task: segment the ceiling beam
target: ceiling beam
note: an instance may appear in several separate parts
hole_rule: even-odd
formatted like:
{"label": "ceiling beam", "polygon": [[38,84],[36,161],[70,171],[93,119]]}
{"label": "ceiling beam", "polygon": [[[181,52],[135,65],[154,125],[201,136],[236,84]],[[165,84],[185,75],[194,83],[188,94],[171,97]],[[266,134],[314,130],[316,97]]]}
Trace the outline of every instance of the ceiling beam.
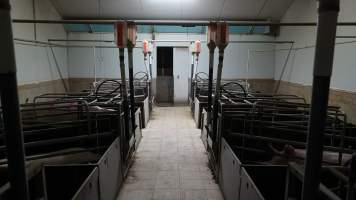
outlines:
{"label": "ceiling beam", "polygon": [[[21,19],[13,19],[12,22],[15,23],[33,23],[56,24],[106,24],[110,25],[121,20],[43,20]],[[233,26],[317,26],[317,22],[304,22],[288,23],[284,23],[265,21],[224,21]],[[178,20],[125,20],[128,21],[132,21],[139,25],[175,25],[173,26],[179,25],[186,26],[184,25],[191,26],[193,25],[198,26],[204,26],[208,25],[211,21],[200,21]],[[356,26],[356,22],[340,22],[336,25],[341,26]]]}

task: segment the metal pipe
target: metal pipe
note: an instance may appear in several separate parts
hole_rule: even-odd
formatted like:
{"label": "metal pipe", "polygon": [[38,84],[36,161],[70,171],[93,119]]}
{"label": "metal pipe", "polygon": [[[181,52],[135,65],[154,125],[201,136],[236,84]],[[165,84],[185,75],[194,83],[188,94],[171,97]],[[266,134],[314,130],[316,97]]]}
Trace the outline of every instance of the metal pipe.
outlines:
{"label": "metal pipe", "polygon": [[93,58],[94,64],[93,62],[94,68],[94,86],[96,86],[97,80],[97,69],[96,71],[97,66],[96,63],[97,59],[96,54],[96,50],[94,46],[93,48]]}
{"label": "metal pipe", "polygon": [[208,92],[207,117],[207,121],[208,125],[211,125],[212,113],[212,104],[213,100],[212,96],[213,84],[213,78],[214,60],[214,54],[216,47],[215,42],[210,42],[208,46],[209,48],[209,73]]}
{"label": "metal pipe", "polygon": [[60,68],[59,64],[55,55],[55,53],[52,46],[50,46],[51,53],[53,57],[57,71],[63,85],[65,92],[69,92],[69,90],[65,80],[60,69]]}
{"label": "metal pipe", "polygon": [[285,70],[288,64],[289,60],[291,54],[293,49],[294,43],[292,43],[289,50],[285,61],[280,75],[279,80],[278,78],[277,84],[274,91],[276,93],[278,93],[279,89],[283,76],[285,72]]}
{"label": "metal pipe", "polygon": [[[332,191],[323,184],[321,183],[317,185],[317,191],[322,193],[327,199],[334,200],[343,200],[339,197]],[[291,169],[290,172],[291,172],[300,180],[305,179],[305,173],[303,176],[303,171],[302,166],[301,168],[298,164],[291,162],[293,163],[289,163],[290,169]]]}
{"label": "metal pipe", "polygon": [[9,177],[11,188],[11,199],[25,200],[29,200],[29,191],[26,173],[25,160],[24,140],[22,131],[19,107],[19,103],[17,87],[16,68],[12,28],[10,12],[11,8],[9,0],[0,0],[0,56],[1,63],[0,72],[0,88],[1,102],[3,113],[4,129],[6,136],[6,143],[9,171]]}
{"label": "metal pipe", "polygon": [[224,54],[224,50],[228,44],[229,43],[223,43],[225,42],[221,41],[217,44],[219,51],[219,56],[217,74],[217,78],[216,83],[214,100],[213,111],[213,134],[213,138],[212,138],[214,142],[213,148],[213,152],[215,153],[214,157],[216,158],[216,162],[218,170],[217,171],[219,170],[220,164],[220,156],[221,138],[222,136],[217,134],[219,134],[218,127],[218,113],[219,105],[221,90],[220,88],[221,84],[222,72],[223,68]]}
{"label": "metal pipe", "polygon": [[153,95],[152,84],[153,80],[152,67],[152,53],[148,53],[148,57],[149,69],[150,76],[151,80],[150,78],[149,89],[149,100],[150,110],[152,110],[153,98],[154,98]]}
{"label": "metal pipe", "polygon": [[353,154],[352,158],[351,163],[349,174],[348,184],[347,199],[348,200],[354,200],[355,192],[356,175],[356,154]]}
{"label": "metal pipe", "polygon": [[[89,148],[85,148],[76,150],[74,149],[67,152],[54,152],[43,154],[38,154],[26,157],[26,161],[30,161],[35,160],[47,158],[58,156],[74,154],[78,154],[79,153],[95,151],[100,150],[105,150],[109,147],[107,146],[98,146],[100,147]],[[0,161],[0,165],[8,164],[8,163],[7,159],[5,159]],[[1,195],[1,191],[0,193]]]}
{"label": "metal pipe", "polygon": [[[36,0],[32,0],[32,9],[33,19],[36,20]],[[34,32],[34,38],[36,41],[37,37],[37,24],[35,23],[33,24]]]}
{"label": "metal pipe", "polygon": [[[235,137],[239,137],[257,141],[262,141],[268,143],[282,144],[287,145],[285,144],[296,146],[302,148],[304,148],[308,145],[304,142],[296,141],[292,140],[275,138],[270,138],[270,137],[247,134],[244,134],[230,131],[226,131],[226,133],[230,134],[230,136]],[[339,147],[327,146],[326,145],[325,150],[333,152],[351,153],[355,152],[351,149],[340,149]],[[337,163],[332,163],[335,164]]]}
{"label": "metal pipe", "polygon": [[135,114],[135,100],[134,96],[135,96],[133,70],[133,46],[129,45],[128,46],[128,58],[129,76],[129,81],[130,95],[131,113],[132,132],[133,134],[134,135],[136,129]]}
{"label": "metal pipe", "polygon": [[248,83],[249,75],[250,64],[251,54],[251,49],[248,49],[247,61],[246,68],[246,72],[245,85],[246,89],[245,87],[246,92],[249,92],[249,87]]}
{"label": "metal pipe", "polygon": [[151,81],[153,76],[152,69],[152,55],[151,54],[153,53],[148,53],[148,57],[149,67],[149,71],[151,79]]}
{"label": "metal pipe", "polygon": [[355,39],[356,37],[356,36],[336,36],[336,38],[341,39]]}
{"label": "metal pipe", "polygon": [[[83,135],[76,136],[70,137],[64,137],[53,139],[42,140],[29,142],[25,144],[26,149],[48,146],[62,144],[66,144],[72,142],[85,141],[97,139],[106,138],[110,137],[115,136],[115,134],[111,132],[106,132],[102,133],[99,133],[88,135],[87,134]],[[0,146],[0,152],[2,152],[6,150],[4,146]]]}
{"label": "metal pipe", "polygon": [[314,200],[318,198],[320,179],[320,173],[323,150],[324,134],[325,125],[329,94],[330,80],[332,72],[337,24],[340,3],[339,0],[319,0],[317,36],[316,43],[314,67],[314,72],[311,107],[311,111],[309,123],[307,150],[307,154],[302,191],[302,200]]}
{"label": "metal pipe", "polygon": [[[295,42],[293,41],[272,41],[254,40],[245,40],[247,41],[241,40],[232,40],[234,41],[229,41],[229,43],[255,43],[260,44],[258,43],[265,44],[291,44]],[[50,39],[47,41],[60,42],[80,42],[105,43],[111,43],[116,42],[113,40],[82,40],[78,39],[76,40],[58,39]],[[152,40],[152,42],[177,42],[192,43],[195,41],[189,40]],[[209,41],[204,41],[204,40],[200,42],[202,43],[206,43]],[[143,42],[143,40],[137,40],[137,42]],[[51,44],[53,44],[52,42]]]}
{"label": "metal pipe", "polygon": [[14,41],[22,42],[24,43],[17,43],[19,44],[26,45],[25,43],[30,43],[39,44],[45,46],[55,47],[70,48],[70,47],[75,48],[109,48],[117,49],[117,46],[112,46],[94,45],[71,45],[57,44],[49,42],[40,41],[36,40],[30,40],[26,39],[14,38]]}
{"label": "metal pipe", "polygon": [[194,96],[195,98],[194,91],[194,87],[193,89],[194,85],[194,55],[192,52],[191,69],[191,99],[193,103],[194,101]]}
{"label": "metal pipe", "polygon": [[92,43],[96,42],[109,43],[113,43],[116,41],[112,40],[91,40],[75,39],[48,39],[49,42],[65,42],[63,41],[70,42],[94,42]]}
{"label": "metal pipe", "polygon": [[[120,48],[119,51],[120,70],[121,74],[121,80],[123,99],[124,112],[125,128],[125,136],[126,140],[129,140],[130,136],[129,123],[129,109],[127,92],[126,79],[125,65],[124,58],[124,48]],[[126,143],[124,143],[124,149],[127,148]]]}
{"label": "metal pipe", "polygon": [[[198,21],[200,20],[126,20],[134,22],[137,25],[162,25],[175,26],[179,25],[184,26],[206,26],[211,22],[207,20]],[[80,20],[43,20],[21,19],[13,19],[12,22],[15,23],[24,23],[59,24],[106,24],[111,25],[120,20]],[[239,21],[227,20],[223,22],[225,22],[231,26],[305,26],[317,26],[317,22],[307,22],[287,23],[283,23],[264,21]],[[336,26],[356,26],[356,22],[339,22]]]}

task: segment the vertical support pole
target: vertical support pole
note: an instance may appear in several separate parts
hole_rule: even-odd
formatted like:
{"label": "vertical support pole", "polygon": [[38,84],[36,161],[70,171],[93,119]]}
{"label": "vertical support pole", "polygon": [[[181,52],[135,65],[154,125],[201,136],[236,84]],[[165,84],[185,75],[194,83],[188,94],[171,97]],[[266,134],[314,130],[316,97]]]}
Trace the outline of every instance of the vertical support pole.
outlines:
{"label": "vertical support pole", "polygon": [[135,47],[137,35],[136,34],[137,28],[135,24],[131,22],[128,22],[127,25],[127,43],[128,55],[129,75],[130,96],[131,109],[131,113],[132,133],[134,137],[135,135],[136,126],[135,117],[135,93],[134,84],[133,65],[133,48]]}
{"label": "vertical support pole", "polygon": [[128,56],[129,74],[129,78],[130,96],[131,112],[132,134],[133,132],[133,136],[134,135],[136,127],[135,118],[135,93],[133,79],[133,47],[129,46],[128,47]]}
{"label": "vertical support pole", "polygon": [[0,89],[1,101],[3,112],[4,126],[5,138],[7,150],[9,174],[9,177],[11,189],[11,199],[25,200],[29,200],[29,192],[26,174],[24,141],[23,137],[19,107],[19,102],[17,89],[16,68],[12,29],[10,11],[11,10],[9,0],[0,0],[0,56],[1,63],[0,70]]}
{"label": "vertical support pole", "polygon": [[215,43],[219,50],[219,56],[217,73],[217,77],[216,84],[214,101],[213,110],[213,129],[214,133],[212,139],[216,142],[217,148],[216,146],[218,152],[219,146],[219,140],[220,140],[217,136],[218,132],[217,125],[218,111],[220,96],[220,90],[222,74],[223,66],[224,55],[224,51],[228,44],[229,40],[229,28],[227,24],[228,23],[221,22],[217,23],[216,22],[215,39]]}
{"label": "vertical support pole", "polygon": [[339,0],[319,0],[317,34],[315,54],[313,86],[312,93],[311,112],[309,122],[307,153],[302,191],[302,200],[313,200],[318,199],[320,179],[320,174],[323,148],[325,124],[327,113],[328,100],[329,94],[330,80],[332,72],[334,52],[337,23],[339,8]]}
{"label": "vertical support pole", "polygon": [[356,155],[355,152],[352,156],[351,165],[349,175],[348,189],[347,194],[347,200],[354,200],[355,192],[356,175]]}
{"label": "vertical support pole", "polygon": [[97,81],[97,67],[96,63],[97,59],[96,54],[96,48],[97,47],[93,46],[93,54],[94,68],[94,87],[96,85]]}
{"label": "vertical support pole", "polygon": [[[144,58],[144,62],[146,69],[147,72],[149,77],[147,78],[149,79],[148,86],[148,90],[149,106],[150,112],[152,109],[152,103],[153,99],[152,92],[152,69],[151,58],[151,54],[153,49],[151,44],[146,40],[145,40],[142,42]],[[148,66],[147,63],[147,59],[148,61]],[[148,60],[147,58],[148,55]]]}
{"label": "vertical support pole", "polygon": [[119,48],[119,56],[120,66],[122,90],[124,111],[125,129],[125,136],[126,140],[128,140],[130,139],[129,120],[129,109],[127,93],[126,78],[125,66],[124,59],[124,48]]}
{"label": "vertical support pole", "polygon": [[149,53],[148,56],[149,67],[149,71],[151,79],[152,79],[153,76],[152,71],[152,53]]}
{"label": "vertical support pole", "polygon": [[212,103],[213,99],[212,97],[213,83],[213,79],[214,61],[214,55],[215,49],[216,47],[215,42],[211,42],[208,44],[209,50],[209,69],[208,74],[209,78],[208,83],[208,94],[207,115],[207,119],[208,125],[211,125],[211,123],[212,115],[211,117],[212,111]]}
{"label": "vertical support pole", "polygon": [[217,72],[217,76],[215,92],[214,98],[213,111],[213,126],[214,136],[213,140],[217,142],[217,138],[218,140],[217,136],[216,138],[218,130],[217,125],[218,111],[220,96],[220,92],[222,73],[223,67],[224,53],[224,49],[219,49],[219,60]]}
{"label": "vertical support pole", "polygon": [[194,72],[194,53],[192,53],[191,68],[191,98],[192,102],[194,102],[195,94],[194,86],[195,86],[194,82],[195,78],[193,77],[195,77]]}
{"label": "vertical support pole", "polygon": [[199,54],[197,53],[195,53],[195,71],[194,69],[195,73],[195,80],[199,79],[198,78],[198,72],[199,74],[198,70],[199,58]]}
{"label": "vertical support pole", "polygon": [[190,50],[192,54],[192,68],[193,73],[192,76],[192,80],[196,80],[195,81],[193,85],[193,94],[192,99],[193,97],[193,102],[196,95],[197,91],[196,92],[198,81],[198,71],[199,57],[201,50],[201,44],[200,40],[197,40],[191,44],[190,49]]}
{"label": "vertical support pole", "polygon": [[152,56],[151,54],[153,53],[149,53],[148,56],[149,67],[150,79],[149,91],[150,95],[149,97],[150,103],[150,109],[152,109],[153,98],[152,83],[153,79],[152,68]]}
{"label": "vertical support pole", "polygon": [[249,87],[248,85],[249,77],[250,61],[251,53],[251,49],[248,49],[248,57],[246,67],[246,76],[245,83],[246,89],[245,87],[247,93],[248,91],[249,93]]}

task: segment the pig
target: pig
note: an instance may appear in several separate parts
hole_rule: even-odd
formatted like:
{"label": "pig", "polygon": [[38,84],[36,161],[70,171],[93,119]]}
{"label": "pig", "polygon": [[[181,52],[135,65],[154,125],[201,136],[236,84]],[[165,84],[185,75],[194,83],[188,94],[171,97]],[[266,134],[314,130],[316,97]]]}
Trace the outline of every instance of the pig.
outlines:
{"label": "pig", "polygon": [[[269,162],[269,163],[279,165],[287,165],[289,161],[290,162],[294,162],[298,163],[303,164],[306,158],[306,149],[297,149],[295,148],[291,145],[285,145],[283,149],[283,150],[280,151],[276,149],[270,144],[269,146],[275,155],[272,158]],[[339,164],[339,152],[323,151],[323,157],[322,159],[323,163],[331,164],[335,165]],[[344,166],[349,165],[352,158],[352,154],[343,153],[342,155],[342,159],[341,164]]]}

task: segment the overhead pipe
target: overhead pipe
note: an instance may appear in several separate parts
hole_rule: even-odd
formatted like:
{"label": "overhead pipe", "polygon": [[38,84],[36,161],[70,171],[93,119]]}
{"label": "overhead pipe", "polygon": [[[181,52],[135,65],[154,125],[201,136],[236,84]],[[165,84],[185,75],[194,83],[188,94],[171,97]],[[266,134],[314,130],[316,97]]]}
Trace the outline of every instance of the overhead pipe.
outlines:
{"label": "overhead pipe", "polygon": [[313,82],[311,106],[307,144],[307,154],[302,191],[302,200],[313,200],[318,199],[319,191],[321,163],[322,160],[325,125],[327,112],[330,85],[330,81],[332,73],[334,53],[337,25],[338,15],[340,7],[340,0],[319,0],[318,11],[318,22],[316,44],[315,53]]}
{"label": "overhead pipe", "polygon": [[109,43],[113,43],[116,41],[114,40],[91,40],[75,39],[48,39],[49,42],[65,42],[63,41],[72,42],[98,42]]}
{"label": "overhead pipe", "polygon": [[356,37],[356,36],[348,35],[350,36],[336,36],[337,39],[355,39]]}
{"label": "overhead pipe", "polygon": [[107,46],[89,45],[74,45],[60,44],[56,44],[51,42],[47,42],[35,40],[24,39],[18,38],[14,38],[13,40],[17,42],[30,43],[41,45],[45,46],[54,47],[71,48],[69,47],[78,48],[117,48],[117,46]]}
{"label": "overhead pipe", "polygon": [[[159,25],[178,26],[176,25],[185,26],[205,26],[209,25],[210,21],[206,20],[200,20],[202,21],[196,20],[127,20],[133,22],[137,25]],[[111,25],[115,24],[118,20],[44,20],[22,19],[13,19],[12,22],[15,23],[23,23],[56,24],[106,24]],[[317,26],[317,22],[305,22],[287,23],[283,23],[264,21],[237,21],[225,20],[226,23],[231,26],[305,26],[303,27],[310,26]],[[356,22],[339,22],[336,26],[356,26]]]}
{"label": "overhead pipe", "polygon": [[[255,43],[260,44],[258,43],[265,44],[291,44],[295,42],[293,41],[272,41],[254,40],[245,40],[247,41],[241,40],[235,40],[233,41],[229,41],[229,43]],[[101,43],[112,43],[116,41],[112,40],[84,40],[76,39],[78,40],[56,39],[50,39],[47,41],[58,42],[90,42],[94,43],[98,42]],[[196,41],[191,40],[150,40],[153,42],[179,42],[192,43]],[[200,43],[209,43],[209,41],[200,40]],[[140,42],[144,43],[146,41],[144,40],[136,40],[136,42]]]}
{"label": "overhead pipe", "polygon": [[0,87],[1,103],[3,111],[4,130],[6,139],[5,140],[7,151],[9,174],[9,178],[11,189],[11,199],[25,200],[29,200],[29,191],[27,178],[26,174],[24,142],[19,107],[19,101],[17,88],[16,67],[13,38],[10,11],[11,13],[11,8],[9,0],[0,0],[0,56],[1,63],[0,72]]}

